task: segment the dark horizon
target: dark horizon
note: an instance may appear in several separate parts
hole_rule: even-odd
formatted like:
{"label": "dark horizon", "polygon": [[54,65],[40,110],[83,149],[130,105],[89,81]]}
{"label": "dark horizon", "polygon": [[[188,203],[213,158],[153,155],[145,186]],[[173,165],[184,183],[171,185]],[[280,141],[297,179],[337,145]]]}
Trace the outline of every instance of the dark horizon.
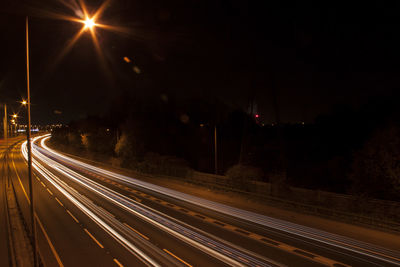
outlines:
{"label": "dark horizon", "polygon": [[[110,75],[106,74],[100,65],[89,34],[84,34],[67,55],[58,64],[52,65],[67,42],[81,28],[76,23],[46,18],[43,14],[48,11],[71,15],[75,14],[59,2],[11,1],[1,15],[1,44],[2,58],[0,92],[7,102],[17,101],[25,95],[25,13],[30,15],[30,38],[33,117],[38,123],[67,122],[107,111],[113,99],[127,90],[134,91],[137,96],[158,98],[162,95],[185,100],[189,98],[198,97],[210,100],[217,98],[232,106],[246,109],[251,98],[257,104],[261,118],[267,123],[275,123],[273,98],[276,94],[282,122],[295,123],[303,121],[312,122],[319,115],[329,113],[339,104],[357,108],[378,97],[391,97],[399,84],[397,59],[400,40],[394,33],[398,24],[393,21],[399,8],[375,2],[363,5],[332,6],[322,3],[313,6],[303,2],[287,6],[276,3],[248,3],[240,1],[175,1],[165,3],[154,1],[150,4],[127,1],[112,1],[101,19],[106,23],[131,28],[131,34],[119,34],[101,29],[97,32]],[[89,8],[94,9],[100,4],[92,0]],[[134,63],[140,70],[139,74],[131,69]],[[124,61],[124,56],[134,61],[129,64]]]}

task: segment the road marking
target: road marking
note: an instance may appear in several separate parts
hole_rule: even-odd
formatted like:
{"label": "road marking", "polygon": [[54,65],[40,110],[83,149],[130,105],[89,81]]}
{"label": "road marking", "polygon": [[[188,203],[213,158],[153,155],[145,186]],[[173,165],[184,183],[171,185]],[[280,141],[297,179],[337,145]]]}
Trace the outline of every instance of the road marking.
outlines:
{"label": "road marking", "polygon": [[13,157],[12,161],[15,172],[17,176],[18,180],[20,184],[24,194],[27,200],[29,205],[30,205],[30,201],[23,185],[19,175],[18,174],[14,161],[14,156],[11,157]]}
{"label": "road marking", "polygon": [[38,224],[42,231],[52,251],[54,256],[55,256],[56,260],[60,267],[61,267],[65,266],[63,265],[61,260],[55,248],[50,239],[41,222],[36,213],[35,212],[35,217],[38,223]]}
{"label": "road marking", "polygon": [[207,244],[215,248],[216,248],[216,246],[210,242],[207,243]]}
{"label": "road marking", "polygon": [[104,248],[102,244],[89,232],[85,227],[84,230],[95,242],[96,242],[99,247]]}
{"label": "road marking", "polygon": [[49,194],[53,196],[53,194],[47,187],[47,192],[48,190]]}
{"label": "road marking", "polygon": [[75,223],[79,223],[79,222],[75,216],[68,210],[66,210],[69,215],[77,222]]}
{"label": "road marking", "polygon": [[62,206],[64,206],[57,197],[55,197],[56,201]]}
{"label": "road marking", "polygon": [[[334,241],[344,245],[359,249],[370,252],[370,253],[375,254],[376,254],[393,259],[399,261],[400,258],[393,257],[389,255],[384,254],[379,252],[373,251],[368,249],[353,245],[349,244],[336,240],[334,240]],[[327,240],[331,240],[331,239],[323,237],[319,237]],[[317,236],[318,235],[312,234],[313,236]]]}
{"label": "road marking", "polygon": [[119,267],[123,267],[123,266],[115,257],[113,260]]}
{"label": "road marking", "polygon": [[[226,227],[226,224],[223,223],[216,220],[212,220],[211,222],[218,225],[222,227]],[[204,220],[210,219],[212,218],[207,218]]]}
{"label": "road marking", "polygon": [[171,252],[166,249],[163,249],[165,252],[172,256],[176,259],[183,263],[187,266],[192,267],[192,265],[191,265],[180,258]]}
{"label": "road marking", "polygon": [[147,240],[149,240],[149,238],[132,227],[126,223],[123,224],[125,225],[131,229],[133,231],[138,234],[142,237]]}
{"label": "road marking", "polygon": [[[264,241],[263,243],[267,245],[275,247],[297,255],[304,258],[330,266],[338,265],[345,266],[349,266],[339,262],[305,251],[283,243],[277,242],[268,238],[263,237],[259,235],[234,226],[217,221],[211,218],[195,212],[191,211],[186,211],[180,207],[162,200],[160,201],[156,198],[152,196],[132,189],[128,189],[128,191],[134,192],[139,195],[148,199],[159,202],[161,204],[182,212],[186,212],[190,215],[201,219],[204,221],[214,224],[231,231],[235,231],[235,232],[253,239],[253,240]],[[121,188],[125,188],[121,184],[116,182],[109,179],[105,179],[105,181]],[[124,224],[141,236],[149,241],[149,238],[134,229],[125,223]],[[165,249],[164,249],[167,253],[175,257],[180,260],[187,265],[191,266],[177,257],[173,254]],[[103,180],[102,176],[96,175],[94,176]],[[88,231],[87,233],[97,242],[98,242]],[[71,213],[70,215],[77,221],[75,217]],[[100,243],[97,244],[102,247]],[[193,237],[197,239],[197,237]]]}
{"label": "road marking", "polygon": [[266,245],[274,247],[288,252],[296,255],[324,265],[331,266],[339,265],[342,266],[350,266],[340,262],[306,251],[297,248],[284,243],[279,242],[245,230],[232,225],[221,222],[193,211],[187,210],[181,207],[165,201],[153,197],[143,193],[137,191],[135,193],[150,199],[154,200],[159,203],[163,205],[195,217],[204,221],[211,223],[228,230],[233,231],[239,234],[264,243]]}
{"label": "road marking", "polygon": [[245,258],[239,256],[238,259],[240,259],[242,261],[246,262],[248,265],[249,261],[247,259],[243,259]]}
{"label": "road marking", "polygon": [[142,200],[131,194],[131,196],[130,194],[131,198],[134,198],[132,199],[138,202],[141,202]]}
{"label": "road marking", "polygon": [[224,253],[232,255],[232,253],[231,252],[224,249],[221,250],[224,252]]}
{"label": "road marking", "polygon": [[46,188],[46,185],[42,182],[41,181],[42,186]]}

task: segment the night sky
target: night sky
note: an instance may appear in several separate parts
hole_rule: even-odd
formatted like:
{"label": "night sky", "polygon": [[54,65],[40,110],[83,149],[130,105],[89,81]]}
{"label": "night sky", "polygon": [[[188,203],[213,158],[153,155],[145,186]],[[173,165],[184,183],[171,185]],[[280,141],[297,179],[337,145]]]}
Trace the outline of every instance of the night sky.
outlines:
{"label": "night sky", "polygon": [[[356,108],[378,96],[394,94],[400,83],[400,47],[399,2],[371,1],[358,4],[318,1],[294,1],[287,3],[276,1],[168,0],[123,0],[112,0],[100,19],[101,23],[123,27],[124,33],[96,28],[96,32],[106,64],[102,65],[95,51],[90,34],[85,33],[61,60],[57,61],[68,40],[81,29],[83,24],[51,18],[49,14],[77,15],[62,2],[70,3],[75,0],[22,1],[12,0],[2,0],[0,11],[0,99],[17,110],[19,100],[26,94],[25,52],[25,15],[30,15],[31,85],[33,121],[40,123],[67,122],[107,110],[112,100],[126,90],[148,89],[136,93],[156,98],[165,95],[183,100],[194,97],[201,97],[212,100],[216,97],[234,107],[246,107],[250,99],[254,99],[263,120],[268,124],[275,119],[272,96],[276,93],[283,122],[312,122],[318,115],[329,112],[337,105],[346,104]],[[93,12],[101,5],[102,1],[86,1],[89,11]],[[132,70],[134,64],[140,69],[140,74]],[[123,57],[129,57],[133,62],[126,63]],[[140,84],[126,89],[127,84]]]}

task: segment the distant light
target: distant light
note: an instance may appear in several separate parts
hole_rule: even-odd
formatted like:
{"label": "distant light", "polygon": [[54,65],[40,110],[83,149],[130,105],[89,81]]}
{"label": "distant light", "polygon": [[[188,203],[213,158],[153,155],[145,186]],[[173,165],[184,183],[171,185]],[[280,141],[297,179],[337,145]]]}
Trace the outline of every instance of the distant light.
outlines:
{"label": "distant light", "polygon": [[302,125],[306,125],[305,124],[304,120],[303,122],[301,122]]}
{"label": "distant light", "polygon": [[25,100],[24,100],[20,103],[23,105],[27,105],[27,101]]}
{"label": "distant light", "polygon": [[140,72],[142,71],[138,68],[140,67],[134,66],[133,69],[134,72],[138,74],[142,73]]}
{"label": "distant light", "polygon": [[259,114],[255,114],[255,118],[259,118]]}
{"label": "distant light", "polygon": [[107,128],[106,131],[109,132],[111,130]]}
{"label": "distant light", "polygon": [[180,116],[180,120],[181,122],[186,124],[189,123],[190,119],[188,115],[187,114],[183,114]]}
{"label": "distant light", "polygon": [[17,114],[13,114],[12,116],[13,118],[17,118]]}
{"label": "distant light", "polygon": [[125,57],[123,58],[125,62],[129,63],[132,61],[127,57]]}
{"label": "distant light", "polygon": [[204,124],[202,123],[198,126],[203,127],[204,127]]}

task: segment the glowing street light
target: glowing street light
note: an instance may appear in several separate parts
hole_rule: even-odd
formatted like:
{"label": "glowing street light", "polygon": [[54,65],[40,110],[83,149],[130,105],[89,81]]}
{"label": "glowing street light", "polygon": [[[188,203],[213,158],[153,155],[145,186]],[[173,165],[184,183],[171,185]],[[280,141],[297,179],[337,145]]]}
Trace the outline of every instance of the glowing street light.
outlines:
{"label": "glowing street light", "polygon": [[[26,32],[26,63],[27,85],[27,99],[21,102],[27,109],[27,137],[28,171],[30,206],[30,211],[32,230],[31,240],[32,242],[34,261],[34,267],[38,266],[38,256],[36,240],[37,240],[36,233],[36,223],[34,215],[35,214],[34,209],[33,186],[32,179],[32,164],[31,141],[31,117],[30,108],[31,104],[30,93],[30,77],[29,54],[29,28],[28,17],[26,17],[26,24],[25,28]],[[90,18],[83,0],[80,0],[81,8],[83,12],[85,20],[73,18],[67,20],[83,23],[84,27],[72,38],[67,46],[62,52],[59,58],[60,59],[71,49],[74,43],[78,40],[82,33],[89,29],[93,39],[97,53],[102,56],[100,46],[93,28],[97,26],[102,28],[118,30],[118,27],[111,27],[106,25],[98,24],[95,21],[100,17],[104,10],[111,0],[106,0]],[[105,62],[105,61],[102,57],[102,61]]]}
{"label": "glowing street light", "polygon": [[87,29],[87,28],[91,30],[92,30],[95,25],[96,27],[96,24],[94,20],[94,18],[91,18],[87,17],[86,20],[83,21],[84,25],[85,25],[85,29]]}

